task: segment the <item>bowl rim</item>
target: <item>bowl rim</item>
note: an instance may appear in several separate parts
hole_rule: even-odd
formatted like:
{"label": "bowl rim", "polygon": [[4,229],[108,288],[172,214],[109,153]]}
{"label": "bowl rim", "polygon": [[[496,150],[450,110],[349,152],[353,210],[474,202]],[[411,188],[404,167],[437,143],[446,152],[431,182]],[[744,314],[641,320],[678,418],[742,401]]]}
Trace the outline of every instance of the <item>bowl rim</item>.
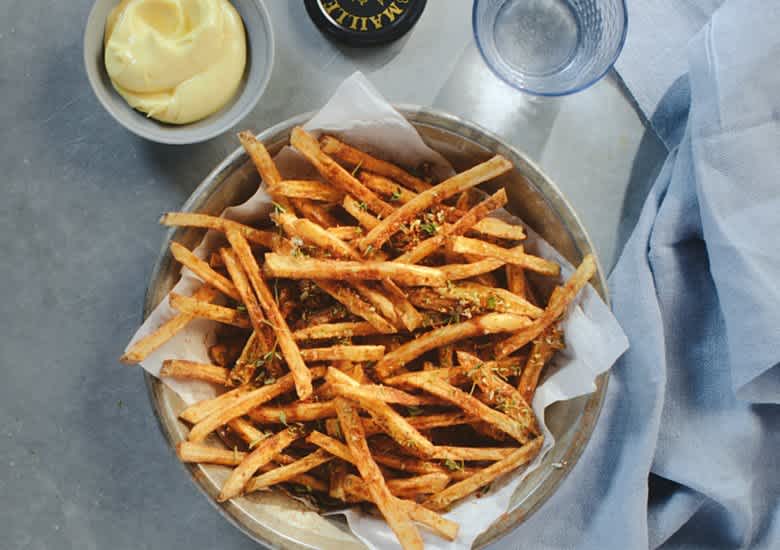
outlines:
{"label": "bowl rim", "polygon": [[[267,68],[254,92],[247,87],[232,99],[233,103],[243,96],[249,96],[250,100],[243,107],[228,118],[226,112],[219,116],[207,125],[202,127],[197,135],[181,137],[178,129],[186,130],[192,123],[177,126],[173,125],[169,126],[173,131],[160,134],[150,134],[138,127],[129,124],[120,117],[108,99],[111,94],[118,94],[113,88],[109,89],[99,78],[100,71],[105,71],[103,64],[99,64],[97,71],[91,70],[92,62],[86,46],[91,30],[96,27],[105,28],[105,21],[100,20],[97,13],[101,0],[95,0],[88,14],[82,38],[82,52],[85,71],[94,95],[107,113],[124,128],[139,137],[153,142],[170,145],[182,145],[195,144],[207,141],[226,132],[239,123],[254,109],[265,92],[270,81],[275,62],[275,35],[270,15],[267,8],[262,0],[249,0],[258,10],[266,31],[265,46],[266,50]],[[247,78],[252,66],[251,58],[247,55],[248,61],[243,77]],[[247,37],[253,32],[241,18]],[[134,111],[139,117],[144,115]]]}
{"label": "bowl rim", "polygon": [[622,6],[623,16],[621,37],[610,60],[602,71],[595,76],[581,84],[565,90],[552,92],[544,92],[519,85],[499,70],[494,63],[490,61],[484,50],[477,24],[477,12],[478,6],[482,0],[475,0],[472,9],[472,31],[477,48],[483,60],[491,72],[506,84],[515,89],[531,95],[543,97],[559,97],[573,94],[585,90],[599,81],[613,68],[623,49],[626,41],[629,22],[626,0],[619,0]]}
{"label": "bowl rim", "polygon": [[[460,134],[464,139],[471,140],[478,136],[500,144],[523,162],[530,173],[522,174],[561,219],[580,253],[590,252],[595,256],[597,268],[596,290],[607,305],[611,307],[606,278],[592,242],[577,214],[556,185],[528,156],[493,133],[477,124],[439,110],[412,104],[392,104],[394,108],[412,124],[426,125],[454,133],[469,130],[473,134],[468,136]],[[529,506],[522,505],[498,517],[476,540],[473,549],[481,549],[506,537],[547,501],[573,469],[587,446],[599,418],[604,402],[610,374],[609,369],[595,379],[596,390],[590,394],[579,419],[580,425],[566,450],[562,467],[553,469],[548,476],[541,480],[529,495]],[[285,548],[284,543],[296,548],[316,548],[258,522],[259,532],[252,530],[241,522],[241,517],[252,516],[229,502],[218,504],[198,478],[197,466],[186,465],[174,457],[176,461],[188,474],[192,482],[218,512],[253,541],[275,548]],[[205,177],[181,207],[181,211],[195,211],[206,203],[219,186],[214,184],[220,177],[244,165],[250,159],[239,145]],[[154,287],[172,261],[168,246],[181,227],[167,230],[150,277],[144,302],[143,315],[145,320],[156,305]],[[168,424],[158,401],[166,386],[158,379],[144,370],[144,379],[148,396],[158,427],[165,438],[171,453],[175,455],[173,426]],[[259,140],[266,141],[287,133],[296,125],[303,125],[315,115],[317,110],[290,117],[256,134]]]}

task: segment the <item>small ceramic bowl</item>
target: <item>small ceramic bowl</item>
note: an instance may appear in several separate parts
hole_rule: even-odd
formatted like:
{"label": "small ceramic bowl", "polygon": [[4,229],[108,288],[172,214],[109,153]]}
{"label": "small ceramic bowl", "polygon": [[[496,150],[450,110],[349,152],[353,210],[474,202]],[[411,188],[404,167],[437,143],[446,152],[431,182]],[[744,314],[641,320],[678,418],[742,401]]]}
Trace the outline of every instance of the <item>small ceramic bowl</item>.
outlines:
{"label": "small ceramic bowl", "polygon": [[261,0],[230,0],[243,19],[247,40],[247,60],[243,79],[235,96],[225,107],[204,119],[184,125],[174,125],[159,122],[130,107],[114,89],[105,68],[103,40],[106,20],[110,12],[119,0],[97,0],[89,15],[84,35],[84,60],[89,81],[100,103],[122,126],[139,136],[156,142],[170,144],[189,144],[205,141],[230,129],[246,117],[258,102],[268,83],[272,70],[274,58],[274,42],[272,26],[268,12]]}

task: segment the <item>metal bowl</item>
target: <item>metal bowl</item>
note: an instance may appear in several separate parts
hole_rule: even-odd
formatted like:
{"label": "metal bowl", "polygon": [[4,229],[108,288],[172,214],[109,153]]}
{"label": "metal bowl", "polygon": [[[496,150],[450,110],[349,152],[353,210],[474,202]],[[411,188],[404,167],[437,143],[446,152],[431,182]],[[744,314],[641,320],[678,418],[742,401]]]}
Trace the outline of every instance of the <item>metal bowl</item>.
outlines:
{"label": "metal bowl", "polygon": [[[413,124],[427,144],[447,158],[459,172],[498,153],[513,161],[515,170],[493,181],[485,190],[505,186],[509,196],[508,210],[521,218],[572,263],[577,264],[585,254],[594,252],[592,244],[576,214],[556,186],[526,156],[475,124],[422,107],[404,105],[396,107]],[[254,540],[273,547],[314,549],[338,547],[342,550],[365,548],[351,533],[342,517],[323,517],[292,498],[276,492],[255,493],[221,504],[215,500],[227,475],[224,467],[184,465],[196,484],[224,516]],[[547,423],[557,442],[540,466],[523,482],[513,496],[514,510],[498,518],[474,543],[474,548],[482,548],[506,535],[545,502],[575,465],[594,429],[606,390],[607,373],[597,379],[595,393],[553,405],[546,410]],[[225,207],[243,202],[256,190],[259,180],[254,168],[242,149],[236,149],[198,187],[183,207],[183,211],[219,214]],[[168,252],[171,239],[193,246],[202,238],[203,230],[180,228],[169,232],[154,270],[146,297],[144,315],[148,316],[179,278],[179,269]],[[185,405],[177,395],[153,376],[145,374],[150,399],[161,428],[172,448],[186,437],[187,427],[176,418]],[[307,113],[281,123],[258,135],[273,154],[286,144],[292,127],[305,123],[313,114]],[[604,300],[608,300],[604,272],[600,268],[592,283]]]}

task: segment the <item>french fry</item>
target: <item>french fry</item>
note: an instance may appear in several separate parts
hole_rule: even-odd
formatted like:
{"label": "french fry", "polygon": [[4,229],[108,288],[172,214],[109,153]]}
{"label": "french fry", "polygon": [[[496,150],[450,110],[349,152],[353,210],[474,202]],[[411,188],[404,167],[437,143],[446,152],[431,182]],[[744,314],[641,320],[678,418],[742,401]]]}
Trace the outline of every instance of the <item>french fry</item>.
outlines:
{"label": "french fry", "polygon": [[486,217],[475,224],[473,229],[481,234],[495,238],[515,241],[527,239],[523,226],[510,224],[500,219],[492,217]]}
{"label": "french fry", "polygon": [[317,180],[283,180],[277,184],[268,186],[267,192],[272,195],[277,195],[292,198],[301,198],[334,203],[341,202],[344,196],[344,193]]}
{"label": "french fry", "polygon": [[287,213],[277,214],[275,218],[286,233],[292,238],[297,237],[339,257],[354,259],[359,259],[357,253],[349,246],[323,227],[305,218],[299,218]]}
{"label": "french fry", "polygon": [[380,220],[369,212],[367,206],[363,203],[356,200],[347,194],[341,202],[342,207],[356,220],[361,227],[370,230],[379,225]]}
{"label": "french fry", "polygon": [[410,220],[418,214],[462,191],[498,176],[510,170],[512,166],[510,162],[501,156],[497,156],[492,159],[455,176],[436,186],[421,193],[416,197],[396,210],[387,213],[385,218],[363,238],[358,241],[358,246],[361,251],[380,248],[400,227],[404,223]]}
{"label": "french fry", "polygon": [[[253,409],[291,390],[296,386],[292,374],[287,374],[272,384],[246,392],[233,399],[227,401],[227,404],[213,411],[204,419],[195,424],[189,433],[188,440],[194,442],[201,442],[212,432],[221,426],[226,424],[232,420],[248,413]],[[317,367],[310,370],[312,378],[322,377],[325,373],[325,369]]]}
{"label": "french fry", "polygon": [[360,392],[360,384],[331,367],[328,371],[328,380],[334,379],[339,385],[340,394],[355,402],[363,409],[367,411],[382,428],[386,432],[412,454],[425,457],[430,456],[434,446],[398,413],[387,404],[379,400],[367,397]]}
{"label": "french fry", "polygon": [[530,403],[533,399],[542,369],[558,350],[565,349],[562,332],[555,324],[551,325],[537,338],[533,342],[532,348],[518,383],[518,389],[525,400]]}
{"label": "french fry", "polygon": [[[448,231],[441,231],[432,239],[427,239],[412,250],[403,255],[401,261],[405,263],[416,263],[433,252],[444,243],[444,236],[452,234],[462,234],[471,229],[490,237],[514,240],[525,240],[525,232],[521,226],[513,225],[495,218],[485,218],[489,213],[505,204],[507,200],[505,189],[501,190],[478,205],[470,212],[453,210],[447,207],[447,211],[453,222]],[[389,179],[373,174],[362,172],[359,179],[371,189],[382,194],[389,195],[391,202],[406,204],[418,195],[401,187]],[[372,230],[380,221],[367,213],[355,200],[347,197],[343,204],[344,208],[357,219],[361,221],[362,226]]]}
{"label": "french fry", "polygon": [[422,506],[437,511],[444,511],[453,503],[466,497],[501,476],[529,462],[538,454],[543,442],[543,436],[539,436],[513,452],[505,458],[482,470],[477,474],[452,485],[441,492],[427,499]]}
{"label": "french fry", "polygon": [[434,376],[430,376],[429,373],[424,373],[411,376],[405,381],[409,384],[419,388],[440,398],[450,402],[464,410],[467,414],[477,417],[490,424],[522,443],[526,443],[529,439],[529,428],[522,423],[498,411],[491,408],[469,394],[451,385],[446,381]]}
{"label": "french fry", "polygon": [[377,313],[375,307],[365,302],[357,295],[355,291],[343,285],[333,281],[320,280],[317,285],[328,294],[347,308],[353,314],[364,319],[374,327],[379,333],[388,334],[397,332],[396,327],[389,322],[383,317]]}
{"label": "french fry", "polygon": [[[460,264],[451,264],[440,266],[438,269],[444,273],[448,280],[455,281],[472,278],[495,271],[505,265],[504,261],[493,258],[485,258],[475,262]],[[511,268],[516,266],[507,266]]]}
{"label": "french fry", "polygon": [[[228,381],[229,385],[236,386],[248,383],[255,375],[257,368],[257,361],[263,354],[260,342],[257,336],[257,333],[253,331],[247,340],[234,366],[229,372]],[[267,368],[271,365],[263,365]]]}
{"label": "french fry", "polygon": [[390,468],[403,472],[422,474],[433,473],[444,473],[454,480],[460,480],[475,474],[478,470],[474,468],[467,467],[462,464],[452,464],[448,462],[453,468],[448,468],[437,462],[410,457],[378,452],[372,449],[372,456],[377,463]]}
{"label": "french fry", "polygon": [[317,170],[324,179],[346,193],[367,204],[370,209],[378,214],[389,215],[393,208],[386,203],[326,154],[322,152],[316,139],[300,127],[295,127],[291,133],[290,144],[304,156]]}
{"label": "french fry", "polygon": [[352,281],[357,280],[374,280],[381,281],[385,279],[390,279],[406,286],[442,286],[447,281],[439,269],[408,264],[399,264],[394,262],[323,260],[308,258],[297,258],[268,252],[265,256],[264,272],[267,276],[294,279],[322,279]]}
{"label": "french fry", "polygon": [[[403,417],[413,427],[419,431],[423,432],[436,428],[453,426],[472,423],[478,420],[459,411],[447,413]],[[372,418],[364,418],[363,421],[365,433],[369,436],[384,432],[382,426]],[[420,405],[409,405],[416,407]]]}
{"label": "french fry", "polygon": [[421,309],[426,310],[437,311],[443,313],[449,313],[453,311],[457,305],[453,300],[442,296],[437,291],[437,289],[421,287],[417,288],[409,289],[408,296],[413,305]]}
{"label": "french fry", "polygon": [[473,189],[470,189],[463,192],[459,195],[455,205],[455,209],[459,210],[464,211],[468,210],[473,204],[472,197],[475,194]]}
{"label": "french fry", "polygon": [[177,444],[176,449],[177,455],[182,462],[189,463],[199,463],[214,464],[230,466],[236,466],[242,462],[246,456],[245,452],[214,447],[202,444],[183,441]]}
{"label": "french fry", "polygon": [[[316,491],[324,493],[328,493],[328,485],[322,481],[314,477],[307,474],[300,474],[291,478],[290,482],[300,485],[312,491]],[[262,467],[260,471],[264,471]]]}
{"label": "french fry", "polygon": [[327,228],[333,227],[339,225],[339,221],[330,211],[325,205],[312,201],[304,199],[290,199],[296,210],[300,212],[302,216],[311,220],[322,227]]}
{"label": "french fry", "polygon": [[231,473],[223,486],[222,490],[217,499],[220,503],[240,495],[250,478],[258,469],[267,464],[277,455],[293,442],[305,435],[301,430],[286,429],[262,441]]}
{"label": "french fry", "polygon": [[314,430],[307,436],[306,441],[321,448],[322,449],[340,459],[354,465],[355,464],[355,460],[348,446],[341,442],[318,431]]}
{"label": "french fry", "polygon": [[509,314],[491,313],[473,319],[436,329],[422,335],[387,354],[375,365],[375,371],[379,377],[383,379],[390,376],[401,367],[427,352],[440,346],[450,344],[468,338],[480,335],[516,331],[529,326],[531,321],[526,317]]}
{"label": "french fry", "polygon": [[380,359],[384,356],[385,346],[363,345],[336,345],[325,348],[316,348],[302,349],[301,354],[305,361],[310,362],[333,361],[352,361],[356,362],[375,361]]}
{"label": "french fry", "polygon": [[420,327],[424,322],[424,318],[417,310],[408,298],[406,293],[399,288],[394,281],[387,279],[382,281],[382,285],[388,296],[394,308],[401,325],[409,331],[413,331]]}
{"label": "french fry", "polygon": [[179,243],[171,242],[170,248],[173,256],[180,263],[188,268],[206,283],[209,284],[227,296],[236,300],[241,300],[241,297],[233,283],[228,279],[211,268],[208,263],[197,256]]}
{"label": "french fry", "polygon": [[[395,469],[406,472],[420,473],[422,475],[404,480],[392,480],[387,482],[389,490],[397,496],[436,492],[442,490],[450,480],[452,471],[432,462],[427,462],[416,459],[397,457],[390,455],[378,455],[372,452],[372,456],[378,463],[386,463]],[[357,464],[348,446],[339,441],[314,430],[307,438],[307,442],[314,444],[341,459],[352,464]],[[508,455],[514,449],[506,449],[495,461]]]}
{"label": "french fry", "polygon": [[[265,352],[272,348],[266,333],[268,328],[266,324],[267,320],[252,289],[246,273],[234,251],[223,247],[220,252],[227,270],[231,277],[245,307],[254,331],[250,339],[254,338],[252,344],[257,346],[258,350],[247,350],[248,353],[252,351]],[[254,373],[254,363],[249,363],[246,356],[241,363],[241,370],[247,370],[248,377],[243,381],[246,382]]]}
{"label": "french fry", "polygon": [[417,192],[421,192],[431,188],[430,184],[412,175],[398,166],[374,157],[364,152],[349,146],[330,136],[324,136],[321,140],[320,144],[323,152],[346,164],[351,168],[357,167],[394,180]]}
{"label": "french fry", "polygon": [[[364,283],[353,281],[352,286],[391,323],[395,325],[403,324],[407,329],[412,330],[418,326],[422,321],[421,317],[416,311],[393,281],[385,279],[382,283],[389,296],[385,296]],[[292,237],[299,237],[333,254],[337,257],[355,260],[359,260],[360,256],[350,247],[329,230],[324,229],[316,224],[306,220],[297,219],[288,215],[280,215],[276,218],[282,225],[285,231]]]}
{"label": "french fry", "polygon": [[264,440],[273,435],[273,433],[262,431],[258,429],[250,422],[242,418],[235,418],[227,424],[231,431],[244,441],[246,443],[250,450],[252,450]]}
{"label": "french fry", "polygon": [[300,399],[307,399],[312,393],[311,375],[301,356],[300,351],[284,318],[275,302],[272,294],[261,274],[259,268],[246,240],[240,233],[230,230],[227,233],[227,237],[242,264],[255,291],[259,302],[268,317],[276,336],[279,347],[295,380],[296,391]]}
{"label": "french fry", "polygon": [[243,131],[238,134],[239,140],[254,164],[264,182],[269,186],[278,185],[282,180],[281,176],[269,153],[265,147],[255,136],[252,132],[247,131]]}
{"label": "french fry", "polygon": [[233,229],[239,232],[249,241],[269,249],[276,250],[283,246],[284,237],[272,232],[256,229],[237,222],[220,217],[203,214],[176,212],[168,212],[161,217],[160,224],[168,226],[205,228],[225,233],[229,229]]}
{"label": "french fry", "polygon": [[591,255],[587,255],[574,273],[560,290],[553,293],[543,315],[530,326],[520,330],[505,340],[497,344],[495,349],[497,358],[505,357],[529,343],[536,338],[563,314],[582,289],[595,274],[597,269],[595,258]]}
{"label": "french fry", "polygon": [[512,448],[500,447],[469,447],[447,446],[436,446],[431,457],[435,459],[457,461],[455,460],[468,461],[497,461],[502,459],[509,455],[513,450]]}
{"label": "french fry", "polygon": [[436,493],[440,492],[449,484],[450,478],[446,473],[429,473],[423,475],[406,478],[388,479],[386,481],[388,488],[393,495],[400,498],[415,498],[420,495]]}
{"label": "french fry", "polygon": [[466,282],[459,285],[450,285],[436,289],[437,293],[443,297],[458,301],[466,301],[486,310],[523,315],[532,318],[539,318],[544,311],[522,298],[504,289],[484,286],[479,284]]}
{"label": "french fry", "polygon": [[298,330],[293,333],[293,337],[298,341],[348,338],[356,336],[364,336],[378,334],[380,333],[369,322],[344,322],[340,323],[323,324],[312,326]]}
{"label": "french fry", "polygon": [[331,383],[331,390],[335,395],[339,395],[353,399],[358,395],[365,399],[380,401],[386,403],[396,404],[414,407],[426,405],[441,405],[443,401],[430,398],[430,396],[419,396],[410,394],[396,388],[386,386],[366,384],[358,386],[349,386],[337,383]]}
{"label": "french fry", "polygon": [[388,178],[362,170],[359,175],[360,181],[373,191],[386,196],[391,204],[404,204],[414,198],[417,194],[409,190]]}
{"label": "french fry", "polygon": [[[397,504],[403,507],[409,515],[411,519],[425,526],[438,535],[448,540],[453,541],[457,538],[459,527],[457,523],[446,519],[434,512],[410,500],[397,499]],[[370,502],[374,501],[358,476],[347,474],[344,479],[344,490],[358,500]]]}
{"label": "french fry", "polygon": [[347,502],[347,501],[351,502],[355,499],[354,495],[348,495],[345,489],[345,480],[348,473],[348,466],[346,462],[337,460],[330,463],[330,475],[329,480],[328,495],[332,498]]}
{"label": "french fry", "polygon": [[260,424],[283,424],[295,422],[308,422],[328,418],[335,418],[336,414],[334,402],[330,401],[325,402],[305,403],[298,402],[289,405],[275,406],[264,406],[253,409],[247,414],[251,420]]}
{"label": "french fry", "polygon": [[[179,313],[161,325],[155,330],[146,336],[133,343],[125,352],[120,359],[121,363],[130,364],[140,363],[154,351],[160,347],[193,320],[196,316],[186,313]],[[200,302],[210,302],[216,298],[218,293],[214,288],[207,285],[203,285],[193,294],[193,298]]]}
{"label": "french fry", "polygon": [[[386,293],[375,287],[376,283],[372,281],[362,281],[354,280],[349,283],[358,293],[364,299],[385,319],[395,327],[399,329],[403,327],[394,303]],[[392,281],[388,280],[381,281],[382,286],[386,288],[391,285],[396,285]]]}
{"label": "french fry", "polygon": [[344,241],[351,241],[359,238],[364,235],[364,231],[362,227],[358,226],[337,226],[328,228],[328,231],[334,236]]}
{"label": "french fry", "polygon": [[196,424],[202,421],[216,411],[226,408],[240,400],[240,398],[252,391],[254,388],[249,385],[244,385],[236,388],[211,399],[201,401],[190,406],[180,413],[179,418],[191,424]]}
{"label": "french fry", "polygon": [[533,297],[529,295],[529,284],[524,269],[516,265],[508,264],[506,268],[507,289],[511,292],[523,298],[532,303],[536,303]]}
{"label": "french fry", "polygon": [[308,325],[322,325],[340,321],[348,317],[349,312],[342,304],[339,303],[331,305],[311,313],[305,311],[301,321],[306,323]]}
{"label": "french fry", "polygon": [[502,368],[495,362],[483,362],[479,358],[464,352],[457,353],[459,363],[469,369],[467,374],[482,391],[484,402],[499,409],[511,418],[517,420],[527,427],[530,434],[539,435],[539,431],[535,416],[525,396],[502,378]]}
{"label": "french fry", "polygon": [[291,464],[276,468],[251,479],[246,486],[245,492],[248,493],[260,490],[279,483],[289,481],[297,476],[332,460],[335,457],[321,449],[302,458]]}
{"label": "french fry", "polygon": [[181,379],[200,380],[224,386],[228,384],[229,369],[212,365],[182,360],[165,360],[160,371],[159,376]]}
{"label": "french fry", "polygon": [[209,358],[215,366],[221,367],[225,367],[228,363],[228,348],[226,344],[219,343],[213,345],[208,348],[208,354]]}
{"label": "french fry", "polygon": [[195,317],[207,319],[221,323],[243,328],[250,328],[251,325],[247,315],[235,309],[230,308],[213,304],[171,292],[169,295],[169,302],[172,308]]}
{"label": "french fry", "polygon": [[537,256],[530,255],[523,252],[521,247],[517,247],[511,250],[483,241],[466,237],[456,236],[449,239],[449,247],[454,253],[493,258],[502,260],[509,264],[516,265],[528,270],[549,276],[559,276],[561,267],[556,263]]}
{"label": "french fry", "polygon": [[360,419],[354,406],[342,398],[337,398],[336,403],[336,408],[342,433],[346,435],[347,444],[358,469],[372,500],[377,506],[398,538],[401,545],[404,549],[423,549],[422,539],[411,521],[407,512],[396,505],[396,500],[389,491],[379,468],[372,457],[367,444]]}

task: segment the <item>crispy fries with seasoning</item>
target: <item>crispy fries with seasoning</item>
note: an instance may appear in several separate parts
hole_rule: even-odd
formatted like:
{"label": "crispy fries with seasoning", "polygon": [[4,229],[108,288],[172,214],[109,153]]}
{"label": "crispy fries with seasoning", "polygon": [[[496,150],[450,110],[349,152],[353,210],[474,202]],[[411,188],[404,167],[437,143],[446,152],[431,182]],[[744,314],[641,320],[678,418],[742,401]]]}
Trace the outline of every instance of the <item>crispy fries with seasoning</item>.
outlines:
{"label": "crispy fries with seasoning", "polygon": [[[378,509],[405,549],[423,548],[417,524],[450,541],[457,540],[458,525],[438,514],[466,497],[481,494],[496,478],[532,462],[542,447],[541,425],[530,404],[547,366],[564,343],[561,318],[596,271],[596,261],[588,255],[566,283],[558,283],[561,266],[526,249],[526,229],[490,215],[508,203],[503,187],[488,197],[475,187],[513,169],[510,161],[498,155],[438,184],[330,136],[316,137],[296,127],[289,142],[313,167],[314,179],[292,179],[279,171],[268,149],[249,131],[238,135],[275,206],[270,219],[236,221],[199,213],[167,212],[161,224],[215,231],[218,244],[205,258],[177,242],[170,243],[171,256],[205,283],[190,296],[170,291],[168,298],[174,316],[128,348],[121,362],[141,362],[194,320],[214,326],[207,357],[169,357],[162,361],[160,377],[212,383],[218,395],[189,405],[178,417],[191,428],[176,450],[181,461],[230,469],[217,500],[223,502],[256,491],[293,490],[322,508],[355,504]],[[535,285],[539,276],[555,278],[543,289],[555,288],[550,296]]]}

